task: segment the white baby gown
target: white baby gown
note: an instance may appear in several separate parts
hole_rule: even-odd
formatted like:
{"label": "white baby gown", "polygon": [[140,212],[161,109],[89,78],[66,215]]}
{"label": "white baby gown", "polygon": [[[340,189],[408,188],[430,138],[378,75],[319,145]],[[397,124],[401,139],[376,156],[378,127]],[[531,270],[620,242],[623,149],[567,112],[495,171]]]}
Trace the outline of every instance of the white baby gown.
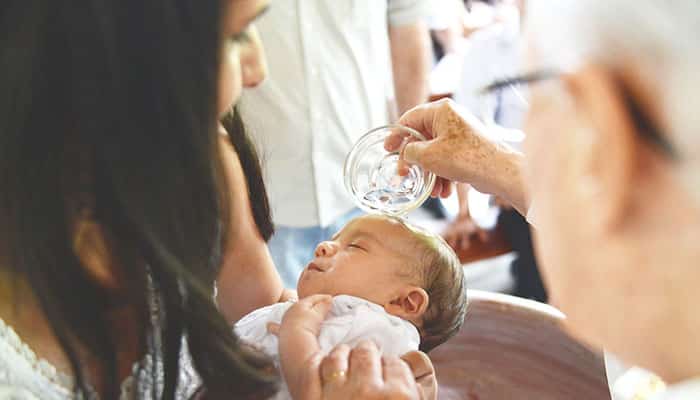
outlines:
{"label": "white baby gown", "polygon": [[[352,347],[364,339],[369,339],[375,342],[384,355],[399,356],[411,351],[418,350],[420,342],[419,332],[412,323],[387,313],[382,307],[361,298],[345,295],[333,297],[331,309],[321,327],[318,339],[321,350],[326,354],[339,344],[347,344]],[[244,317],[234,325],[234,331],[242,340],[272,357],[278,367],[279,365],[278,337],[267,332],[268,323],[281,323],[284,314],[295,303],[285,302],[257,309]],[[285,384],[283,386],[275,399],[291,399]]]}

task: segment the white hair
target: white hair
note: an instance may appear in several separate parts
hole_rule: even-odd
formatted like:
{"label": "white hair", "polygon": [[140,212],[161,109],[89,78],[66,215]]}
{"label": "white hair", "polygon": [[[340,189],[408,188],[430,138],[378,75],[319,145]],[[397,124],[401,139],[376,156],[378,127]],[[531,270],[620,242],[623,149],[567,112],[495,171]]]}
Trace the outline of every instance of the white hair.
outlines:
{"label": "white hair", "polygon": [[671,132],[664,132],[677,150],[681,159],[678,168],[679,176],[690,190],[700,197],[700,105],[700,0],[529,0],[528,5],[528,33],[544,63],[543,67],[574,68],[582,62],[595,61],[615,67],[632,65],[638,69],[644,79],[649,79],[653,88],[660,97],[666,124],[670,126]]}

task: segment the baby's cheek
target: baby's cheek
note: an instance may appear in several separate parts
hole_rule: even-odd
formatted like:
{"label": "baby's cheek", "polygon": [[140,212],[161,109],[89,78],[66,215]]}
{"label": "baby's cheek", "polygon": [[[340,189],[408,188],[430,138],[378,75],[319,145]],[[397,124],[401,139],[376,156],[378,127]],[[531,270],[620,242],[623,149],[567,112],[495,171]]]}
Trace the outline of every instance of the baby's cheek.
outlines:
{"label": "baby's cheek", "polygon": [[321,285],[319,284],[318,280],[313,277],[311,273],[302,273],[298,282],[297,287],[297,291],[299,298],[309,297],[310,295],[319,294]]}

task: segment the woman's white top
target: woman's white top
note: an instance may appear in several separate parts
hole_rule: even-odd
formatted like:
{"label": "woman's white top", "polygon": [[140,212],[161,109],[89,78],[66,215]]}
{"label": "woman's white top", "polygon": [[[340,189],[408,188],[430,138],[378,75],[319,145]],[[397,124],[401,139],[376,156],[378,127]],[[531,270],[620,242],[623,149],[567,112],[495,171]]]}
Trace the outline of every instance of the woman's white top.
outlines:
{"label": "woman's white top", "polygon": [[[321,350],[326,354],[339,344],[347,344],[353,346],[365,339],[373,340],[384,355],[399,356],[418,349],[420,341],[418,330],[410,322],[389,314],[380,306],[363,299],[346,295],[340,295],[333,298],[331,309],[321,327],[318,339]],[[234,327],[236,334],[244,341],[272,357],[278,367],[279,365],[278,337],[268,332],[268,323],[281,323],[284,314],[295,303],[285,302],[258,309],[242,318]],[[283,383],[275,399],[291,399],[287,387]]]}
{"label": "woman's white top", "polygon": [[[20,338],[13,328],[0,319],[0,400],[95,400],[99,398],[94,391],[81,396],[76,396],[73,390],[74,384],[73,378],[60,372],[49,362],[37,356],[33,350]],[[160,307],[158,298],[151,287],[149,291],[149,303],[152,327],[147,339],[148,349],[154,349],[141,360],[133,365],[132,374],[121,383],[120,400],[134,400],[148,398],[152,392],[161,393],[164,385],[163,379],[163,365],[161,349],[160,319],[164,317],[164,312]],[[179,376],[176,391],[176,400],[190,399],[201,386],[201,380],[194,370],[186,341],[183,336],[179,364]],[[155,381],[154,376],[158,377]]]}
{"label": "woman's white top", "polygon": [[7,325],[0,318],[0,399],[38,399],[55,400],[72,399],[73,393],[71,389],[72,385],[72,379],[56,370],[53,366],[46,361],[38,358],[35,354],[19,337],[12,328]]}

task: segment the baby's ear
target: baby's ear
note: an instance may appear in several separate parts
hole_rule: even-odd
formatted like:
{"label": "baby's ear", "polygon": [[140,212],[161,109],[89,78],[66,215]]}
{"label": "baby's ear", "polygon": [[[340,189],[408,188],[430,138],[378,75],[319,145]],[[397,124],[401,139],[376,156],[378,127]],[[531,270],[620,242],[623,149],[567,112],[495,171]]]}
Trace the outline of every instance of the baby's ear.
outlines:
{"label": "baby's ear", "polygon": [[429,297],[427,293],[423,288],[411,286],[404,289],[388,303],[384,305],[385,310],[390,314],[410,321],[419,325],[423,315],[428,307],[429,301]]}

